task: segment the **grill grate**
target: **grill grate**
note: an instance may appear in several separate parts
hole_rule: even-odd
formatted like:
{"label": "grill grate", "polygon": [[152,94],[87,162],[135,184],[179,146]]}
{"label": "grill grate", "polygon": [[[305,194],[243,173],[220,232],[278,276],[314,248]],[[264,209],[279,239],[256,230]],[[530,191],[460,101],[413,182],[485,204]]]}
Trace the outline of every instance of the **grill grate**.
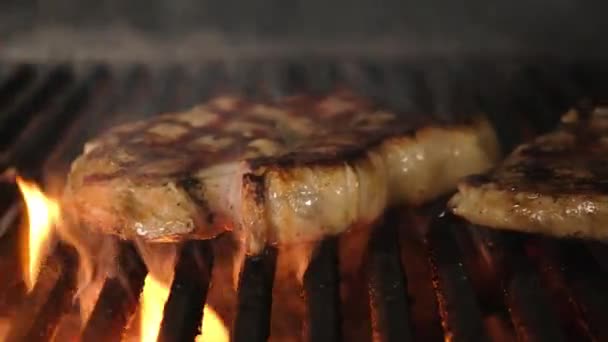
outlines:
{"label": "grill grate", "polygon": [[85,326],[82,333],[82,341],[119,341],[130,318],[134,313],[137,307],[138,295],[143,288],[145,277],[147,273],[146,267],[133,246],[126,243],[119,243],[118,262],[122,270],[122,273],[127,276],[126,282],[122,282],[120,278],[108,278],[104,283],[94,309]]}
{"label": "grill grate", "polygon": [[165,307],[164,316],[159,334],[159,341],[193,341],[198,333],[211,276],[212,260],[211,248],[206,241],[201,242],[189,242],[184,246],[175,269],[175,281],[172,285],[170,294]]}
{"label": "grill grate", "polygon": [[[468,63],[461,65],[310,61],[303,63],[274,61],[153,68],[144,66],[52,65],[2,65],[0,76],[0,119],[1,166],[15,165],[27,176],[42,180],[43,175],[64,172],[87,138],[117,123],[150,116],[157,112],[183,109],[224,90],[238,91],[259,97],[277,97],[302,90],[322,92],[342,83],[352,87],[385,104],[416,116],[428,112],[443,120],[476,109],[485,110],[495,123],[506,151],[531,134],[549,130],[563,111],[582,100],[601,101],[603,69],[596,66]],[[351,296],[345,296],[345,283],[358,280],[342,278],[341,267],[344,262],[340,238],[331,238],[319,244],[304,275],[302,288],[306,311],[303,329],[292,334],[313,341],[361,340],[398,341],[429,341],[449,338],[455,341],[500,340],[506,338],[539,341],[583,340],[596,341],[608,339],[608,316],[603,312],[608,305],[607,248],[603,245],[494,232],[472,227],[447,214],[441,216],[433,215],[420,210],[433,220],[424,239],[416,231],[416,219],[402,210],[392,210],[370,237],[362,273],[363,286],[350,286]],[[8,340],[51,340],[64,314],[72,309],[76,268],[72,249],[60,244],[47,262],[36,288],[27,297],[18,275],[18,201],[13,185],[0,184],[2,218],[0,230],[0,318],[12,315],[20,321],[10,331]],[[214,284],[215,270],[222,267],[220,256],[215,254],[217,241],[189,242],[182,248],[159,336],[160,341],[193,341]],[[279,250],[269,247],[262,255],[245,258],[240,274],[231,333],[234,341],[266,341],[271,335],[275,273]],[[128,280],[107,279],[81,338],[85,341],[118,341],[135,312],[147,270],[132,245],[121,243],[119,262]],[[368,317],[362,323],[352,321],[363,312]],[[361,293],[364,300],[348,301]],[[366,308],[353,308],[363,302]]]}

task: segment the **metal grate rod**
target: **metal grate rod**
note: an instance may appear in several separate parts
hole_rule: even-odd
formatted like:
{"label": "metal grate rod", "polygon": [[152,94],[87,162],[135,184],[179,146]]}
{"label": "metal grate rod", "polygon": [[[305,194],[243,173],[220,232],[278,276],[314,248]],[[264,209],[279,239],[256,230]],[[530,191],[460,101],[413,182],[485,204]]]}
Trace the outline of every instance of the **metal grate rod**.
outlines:
{"label": "metal grate rod", "polygon": [[259,255],[246,257],[239,278],[237,312],[232,333],[232,341],[239,342],[258,342],[267,341],[270,334],[270,323],[272,300],[272,289],[276,264],[277,250],[269,247]]}
{"label": "metal grate rod", "polygon": [[179,260],[175,268],[175,273],[169,297],[165,306],[158,341],[194,341],[195,337],[199,334],[207,292],[210,282],[212,263],[211,249],[207,241],[192,241],[185,244],[182,249]]}
{"label": "metal grate rod", "polygon": [[369,251],[369,277],[368,282],[370,301],[372,329],[376,341],[413,341],[412,330],[410,322],[408,296],[405,278],[400,261],[397,230],[399,214],[394,210],[385,214],[385,222],[374,229],[370,240]]}
{"label": "metal grate rod", "polygon": [[0,108],[4,109],[6,105],[10,104],[18,94],[24,89],[35,76],[35,66],[28,64],[24,64],[16,67],[7,75],[0,85]]}
{"label": "metal grate rod", "polygon": [[337,250],[337,242],[336,238],[329,238],[321,242],[314,253],[312,258],[304,275],[304,287],[306,295],[308,308],[308,330],[307,337],[309,341],[337,341],[341,340],[341,325],[339,289],[338,261]]}
{"label": "metal grate rod", "polygon": [[[496,232],[485,228],[470,227],[470,234],[478,238],[474,248],[486,250],[479,252],[491,258],[490,263],[496,267],[500,275],[503,291],[504,303],[510,314],[515,331],[519,339],[529,341],[564,341],[565,338],[559,326],[559,321],[552,308],[545,289],[541,285],[541,281],[537,271],[531,265],[525,254],[523,242],[514,235],[502,232]],[[462,230],[466,229],[463,221]],[[485,246],[492,246],[486,249]]]}
{"label": "metal grate rod", "polygon": [[427,239],[430,251],[430,256],[429,260],[433,275],[433,286],[434,286],[445,335],[453,341],[489,341],[483,325],[481,312],[473,289],[464,270],[462,258],[456,242],[452,234],[451,229],[455,219],[451,214],[443,213],[434,219],[431,224]]}
{"label": "metal grate rod", "polygon": [[22,304],[21,308],[13,319],[11,329],[6,340],[10,342],[25,341],[51,341],[60,319],[72,306],[72,301],[76,286],[77,258],[75,250],[59,242],[52,253],[46,260],[42,268],[35,286]]}
{"label": "metal grate rod", "polygon": [[143,288],[145,277],[147,273],[146,267],[135,249],[131,244],[124,242],[119,242],[120,249],[118,259],[122,274],[127,278],[128,287],[126,289],[123,283],[117,278],[109,278],[105,281],[94,309],[82,333],[81,341],[117,341],[119,340],[129,320],[135,311],[138,305],[138,298]]}
{"label": "metal grate rod", "polygon": [[608,318],[605,313],[608,302],[608,296],[605,291],[608,286],[608,276],[596,262],[591,254],[584,245],[570,241],[564,241],[558,245],[555,241],[545,240],[543,246],[546,253],[544,262],[555,263],[552,271],[561,273],[560,279],[564,281],[567,292],[574,310],[580,317],[591,337],[596,340],[601,341],[608,339]]}

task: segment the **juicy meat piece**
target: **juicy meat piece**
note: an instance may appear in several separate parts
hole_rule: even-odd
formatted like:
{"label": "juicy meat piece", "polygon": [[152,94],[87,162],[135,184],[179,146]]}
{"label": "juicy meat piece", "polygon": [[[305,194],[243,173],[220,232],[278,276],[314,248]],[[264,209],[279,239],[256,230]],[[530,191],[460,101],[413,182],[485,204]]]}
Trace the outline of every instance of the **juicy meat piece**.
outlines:
{"label": "juicy meat piece", "polygon": [[585,120],[578,120],[576,112],[570,112],[559,129],[536,139],[515,149],[500,166],[487,175],[469,177],[458,185],[458,193],[454,195],[449,204],[455,214],[463,217],[472,223],[497,228],[546,234],[561,237],[576,236],[594,239],[606,239],[608,235],[608,168],[608,111],[596,110],[592,116]]}
{"label": "juicy meat piece", "polygon": [[400,203],[420,204],[453,188],[460,177],[489,169],[497,159],[498,147],[494,131],[485,119],[475,118],[455,124],[432,124],[423,120],[406,119],[381,109],[350,93],[339,92],[326,97],[296,96],[273,103],[258,103],[235,97],[220,97],[185,112],[162,115],[152,119],[118,126],[85,145],[84,152],[72,165],[65,194],[85,226],[128,239],[138,237],[152,241],[176,241],[193,238],[210,238],[225,230],[235,230],[244,241],[248,252],[255,253],[269,243],[289,243],[314,240],[328,234],[336,234],[356,225],[370,224],[379,217],[387,206]]}

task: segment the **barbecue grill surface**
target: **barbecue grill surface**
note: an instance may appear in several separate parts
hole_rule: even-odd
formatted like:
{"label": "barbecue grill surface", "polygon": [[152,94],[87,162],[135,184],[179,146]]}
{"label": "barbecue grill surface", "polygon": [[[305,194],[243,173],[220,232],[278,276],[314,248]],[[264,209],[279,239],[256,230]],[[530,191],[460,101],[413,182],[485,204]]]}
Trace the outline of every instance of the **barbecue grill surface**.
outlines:
{"label": "barbecue grill surface", "polygon": [[[223,246],[231,244],[227,235],[215,240],[187,243],[181,252],[160,333],[162,341],[187,341],[197,334],[204,303],[212,304],[227,322],[235,341],[277,340],[285,330],[281,322],[285,304],[293,300],[301,304],[299,331],[289,331],[293,338],[320,341],[367,341],[373,338],[382,341],[478,341],[482,340],[585,341],[608,341],[608,292],[608,249],[603,244],[490,231],[469,225],[444,212],[444,199],[426,208],[389,210],[383,223],[371,234],[356,273],[343,271],[351,256],[346,237],[328,239],[318,245],[300,284],[284,284],[276,271],[283,251],[269,248],[261,255],[244,259],[232,308],[223,307],[218,301],[224,290],[221,286],[230,262]],[[279,97],[295,91],[325,92],[337,85],[347,85],[406,115],[433,115],[445,121],[480,108],[487,113],[497,128],[505,153],[523,139],[551,129],[567,108],[601,100],[603,71],[599,66],[470,63],[414,65],[395,63],[316,61],[308,62],[264,61],[247,63],[165,67],[86,65],[44,65],[0,64],[0,138],[2,167],[14,166],[27,177],[54,184],[48,175],[63,175],[85,141],[109,126],[171,110],[181,110],[223,91],[236,91],[259,97]],[[0,205],[0,318],[19,317],[9,333],[8,340],[65,339],[70,316],[75,311],[71,299],[75,291],[76,256],[70,246],[60,244],[46,263],[34,292],[26,296],[19,269],[18,231],[20,208],[15,186],[1,182]],[[106,280],[97,303],[82,333],[82,341],[115,340],[121,335],[138,306],[136,299],[148,271],[132,245],[121,243],[118,261],[128,281]]]}

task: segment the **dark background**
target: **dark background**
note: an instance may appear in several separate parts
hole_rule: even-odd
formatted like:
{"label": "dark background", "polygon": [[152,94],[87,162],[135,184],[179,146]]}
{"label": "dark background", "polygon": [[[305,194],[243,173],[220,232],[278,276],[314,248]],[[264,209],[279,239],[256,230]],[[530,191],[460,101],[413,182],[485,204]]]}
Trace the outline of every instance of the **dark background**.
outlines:
{"label": "dark background", "polygon": [[170,0],[5,0],[0,2],[0,56],[63,56],[84,57],[93,55],[126,58],[194,58],[259,55],[264,54],[314,54],[410,56],[447,56],[468,55],[531,56],[569,58],[605,58],[608,54],[606,41],[608,8],[605,1],[549,0],[460,1],[448,0],[342,0],[334,1],[312,0],[265,0],[261,1],[217,0]]}

